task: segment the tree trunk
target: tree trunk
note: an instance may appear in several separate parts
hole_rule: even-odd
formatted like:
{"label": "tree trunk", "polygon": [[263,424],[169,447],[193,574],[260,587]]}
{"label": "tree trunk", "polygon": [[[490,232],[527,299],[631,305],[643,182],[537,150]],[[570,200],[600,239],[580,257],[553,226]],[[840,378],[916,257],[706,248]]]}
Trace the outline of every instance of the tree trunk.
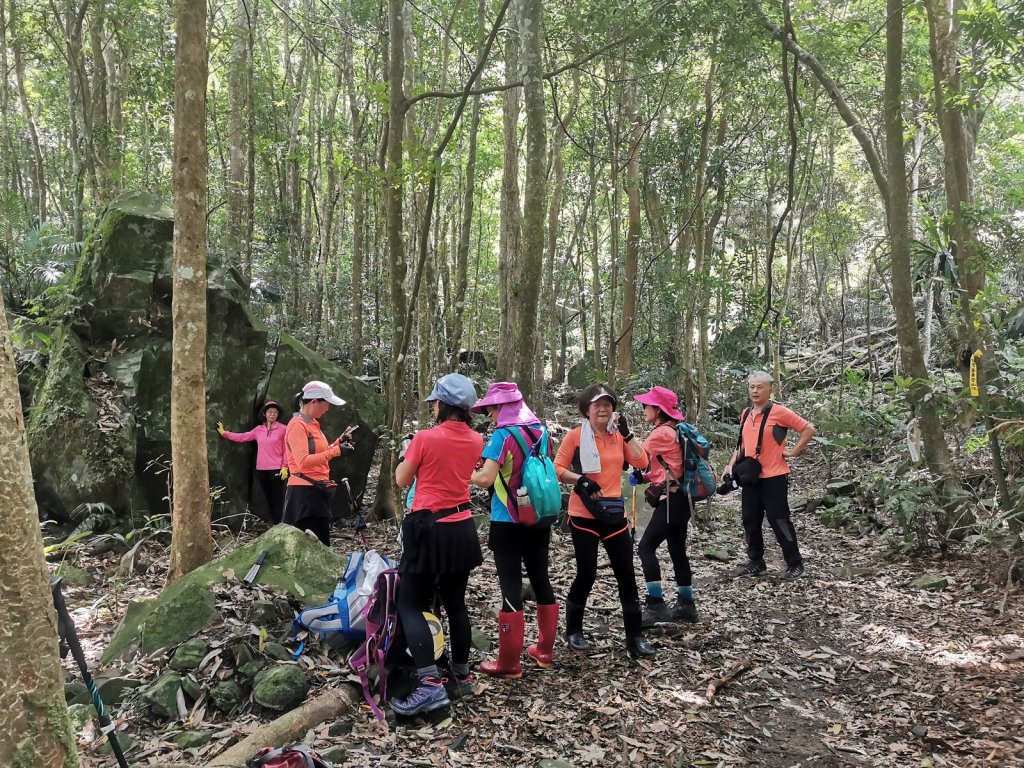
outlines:
{"label": "tree trunk", "polygon": [[207,198],[206,90],[208,74],[207,41],[207,6],[205,0],[176,0],[175,105],[173,170],[175,222],[173,244],[171,415],[171,441],[173,483],[172,502],[172,538],[168,581],[172,581],[212,559],[213,552],[206,435],[207,257]]}
{"label": "tree trunk", "polygon": [[625,115],[632,125],[629,137],[629,154],[625,163],[627,206],[627,233],[622,288],[622,309],[620,317],[619,339],[616,360],[616,372],[620,380],[625,380],[632,370],[634,325],[636,317],[637,277],[638,258],[641,232],[640,179],[640,155],[644,129],[637,115],[635,82],[629,82],[625,88],[624,101]]}
{"label": "tree trunk", "polygon": [[[519,277],[514,271],[520,259],[522,228],[518,174],[519,165],[518,127],[522,87],[512,87],[503,92],[503,169],[500,199],[499,258],[499,292],[502,310],[499,317],[499,348],[503,353],[498,356],[497,377],[503,380],[513,379],[514,357],[507,353],[514,341],[510,322],[513,310],[509,303],[514,299],[514,286]],[[520,73],[520,46],[518,21],[522,13],[521,5],[523,0],[514,0],[509,9],[508,29],[505,42],[505,72],[510,81]]]}
{"label": "tree trunk", "polygon": [[929,469],[943,482],[952,481],[955,475],[935,403],[920,343],[913,300],[911,262],[911,240],[909,224],[909,197],[906,172],[902,107],[903,3],[899,0],[887,0],[885,87],[883,98],[888,188],[888,223],[890,240],[893,300],[897,323],[897,335],[901,356],[907,372],[912,379],[908,392],[908,399],[919,420],[924,444],[924,455]]}
{"label": "tree trunk", "polygon": [[[407,261],[403,231],[403,162],[405,123],[407,104],[404,88],[405,50],[405,0],[388,0],[389,57],[388,76],[389,91],[386,166],[383,200],[388,251],[392,335],[388,374],[387,405],[387,434],[395,441],[403,434],[404,402],[405,342],[407,303],[404,284],[407,271]],[[396,517],[398,508],[393,475],[397,446],[385,444],[383,452],[374,512],[377,517]]]}
{"label": "tree trunk", "polygon": [[[12,32],[12,40],[15,74],[20,102],[24,113],[33,153],[33,182],[32,186],[34,207],[33,214],[41,222],[46,220],[48,212],[47,199],[47,186],[45,164],[40,142],[38,130],[28,97],[25,80],[25,60],[22,40],[16,32]],[[18,21],[18,12],[13,0],[10,5],[11,11],[10,23],[13,31]]]}
{"label": "tree trunk", "polygon": [[226,233],[224,250],[230,263],[239,264],[246,288],[250,285],[252,277],[252,264],[246,256],[247,252],[244,246],[246,231],[245,214],[246,166],[246,108],[248,103],[246,66],[248,61],[249,19],[247,0],[235,0],[232,16],[232,28],[230,42],[228,84],[229,111],[227,132],[228,148],[228,174],[226,194]]}
{"label": "tree trunk", "polygon": [[78,765],[74,736],[68,720],[56,629],[56,621],[44,558],[12,343],[3,298],[0,293],[0,429],[6,437],[0,443],[0,458],[5,470],[0,475],[0,496],[3,500],[3,510],[0,514],[0,623],[6,630],[0,633],[0,702],[3,709],[4,726],[0,731],[0,764],[22,768],[73,768]]}

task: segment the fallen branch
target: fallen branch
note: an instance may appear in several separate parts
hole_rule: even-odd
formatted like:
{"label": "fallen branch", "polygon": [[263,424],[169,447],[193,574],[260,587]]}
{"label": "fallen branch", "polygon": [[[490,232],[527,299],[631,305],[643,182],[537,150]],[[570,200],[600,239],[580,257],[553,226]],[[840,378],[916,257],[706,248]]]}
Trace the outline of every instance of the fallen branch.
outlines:
{"label": "fallen branch", "polygon": [[727,684],[732,681],[752,666],[753,662],[752,657],[745,657],[731,666],[723,675],[709,683],[706,694],[706,697],[709,702],[713,702],[718,691]]}
{"label": "fallen branch", "polygon": [[258,728],[248,736],[208,763],[207,768],[245,768],[247,760],[260,749],[268,745],[279,746],[301,739],[307,731],[330,719],[335,718],[357,705],[362,698],[362,690],[354,685],[344,684],[339,687],[328,690],[297,708]]}

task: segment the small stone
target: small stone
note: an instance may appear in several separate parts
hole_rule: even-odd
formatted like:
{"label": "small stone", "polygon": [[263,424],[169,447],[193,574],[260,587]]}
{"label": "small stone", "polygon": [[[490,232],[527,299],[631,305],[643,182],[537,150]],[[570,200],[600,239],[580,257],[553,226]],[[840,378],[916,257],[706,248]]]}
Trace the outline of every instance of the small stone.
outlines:
{"label": "small stone", "polygon": [[939,574],[924,574],[911,581],[909,585],[912,588],[933,591],[941,591],[948,587],[950,582],[948,578]]}
{"label": "small stone", "polygon": [[98,719],[98,715],[94,707],[90,704],[71,704],[68,708],[68,715],[71,725],[72,733],[78,733],[83,729],[87,721],[91,719]]}
{"label": "small stone", "polygon": [[328,729],[328,736],[335,737],[341,737],[346,736],[352,733],[354,729],[354,725],[353,721],[344,720],[333,723]]}
{"label": "small stone", "polygon": [[196,681],[189,677],[183,677],[181,683],[181,687],[188,699],[189,699],[193,702],[197,701],[202,695],[202,688]]}
{"label": "small stone", "polygon": [[829,509],[837,506],[839,499],[835,494],[827,493],[820,499],[820,506],[823,508]]}
{"label": "small stone", "polygon": [[308,683],[302,670],[294,665],[278,665],[259,674],[256,678],[253,693],[254,701],[264,707],[280,712],[288,711],[302,702],[306,697],[308,690]]}
{"label": "small stone", "polygon": [[269,601],[255,601],[250,606],[247,617],[248,621],[258,627],[268,627],[276,624],[279,620],[277,608],[273,602]]}
{"label": "small stone", "polygon": [[247,681],[251,683],[265,667],[265,662],[258,660],[252,660],[245,663],[238,668],[238,673]]}
{"label": "small stone", "polygon": [[81,680],[72,680],[65,683],[65,698],[68,704],[79,703],[87,703],[89,700],[89,694],[86,686]]}
{"label": "small stone", "polygon": [[170,668],[179,671],[189,671],[197,668],[210,650],[209,644],[200,637],[186,641],[177,648],[169,663]]}
{"label": "small stone", "polygon": [[911,731],[914,736],[921,737],[925,737],[928,733],[929,729],[927,726],[918,724],[912,727]]}
{"label": "small stone", "polygon": [[182,677],[175,673],[167,673],[160,677],[157,682],[148,687],[141,697],[148,704],[151,712],[155,715],[170,718],[177,718],[177,692],[182,686]]}
{"label": "small stone", "polygon": [[860,577],[871,577],[877,575],[877,571],[873,568],[844,565],[831,569],[832,573],[839,578],[846,579],[852,579]]}
{"label": "small stone", "polygon": [[142,685],[144,681],[123,677],[115,677],[102,681],[99,685],[99,691],[104,705],[108,707],[113,707],[119,705],[131,693]]}
{"label": "small stone", "polygon": [[[123,753],[127,752],[134,746],[134,742],[132,738],[123,731],[116,734],[116,738]],[[112,754],[113,750],[109,739],[104,739],[103,745],[100,749],[100,753],[105,754]]]}
{"label": "small stone", "polygon": [[333,763],[340,764],[346,762],[347,758],[347,751],[345,747],[338,744],[323,751],[319,752],[320,756],[329,763]]}
{"label": "small stone", "polygon": [[277,661],[290,661],[292,658],[292,653],[284,646],[273,641],[265,643],[263,651],[264,655]]}
{"label": "small stone", "polygon": [[85,570],[66,563],[62,563],[55,569],[55,576],[61,577],[65,585],[80,586],[87,586],[95,583],[95,578],[93,574]]}
{"label": "small stone", "polygon": [[210,698],[214,707],[224,713],[228,713],[234,709],[243,699],[243,693],[238,683],[232,680],[226,680],[213,685],[210,689]]}
{"label": "small stone", "polygon": [[194,749],[204,746],[212,740],[212,733],[201,731],[185,731],[174,736],[171,740],[183,750]]}
{"label": "small stone", "polygon": [[253,651],[246,643],[240,643],[231,647],[231,652],[235,662],[235,666],[239,668],[255,658]]}
{"label": "small stone", "polygon": [[730,552],[724,549],[707,549],[702,552],[705,558],[721,562],[729,562],[732,558]]}
{"label": "small stone", "polygon": [[474,648],[483,652],[488,652],[492,650],[493,644],[490,637],[485,633],[479,629],[474,627],[472,630],[472,644]]}
{"label": "small stone", "polygon": [[848,479],[836,479],[828,483],[825,487],[826,493],[835,496],[852,496],[856,494],[857,490],[857,485],[856,481]]}

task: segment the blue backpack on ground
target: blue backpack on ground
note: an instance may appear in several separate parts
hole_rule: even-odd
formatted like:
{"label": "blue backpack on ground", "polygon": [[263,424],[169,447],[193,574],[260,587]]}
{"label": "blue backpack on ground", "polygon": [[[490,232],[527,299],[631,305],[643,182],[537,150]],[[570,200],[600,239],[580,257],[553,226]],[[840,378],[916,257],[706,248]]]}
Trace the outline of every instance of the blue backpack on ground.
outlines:
{"label": "blue backpack on ground", "polygon": [[699,501],[714,495],[718,484],[716,473],[710,462],[710,443],[693,424],[684,421],[677,424],[676,435],[683,452],[683,478],[677,478],[681,488],[692,501]]}
{"label": "blue backpack on ground", "polygon": [[517,501],[520,497],[505,486],[509,501],[510,513],[513,505],[517,507],[518,522],[524,525],[532,526],[550,524],[556,521],[561,511],[562,493],[554,465],[549,455],[549,433],[543,429],[540,438],[535,440],[531,446],[527,442],[527,434],[532,440],[533,436],[530,428],[509,428],[509,432],[517,442],[525,457],[522,472],[521,488],[525,489],[533,510],[533,515],[529,514],[527,509],[519,510]]}

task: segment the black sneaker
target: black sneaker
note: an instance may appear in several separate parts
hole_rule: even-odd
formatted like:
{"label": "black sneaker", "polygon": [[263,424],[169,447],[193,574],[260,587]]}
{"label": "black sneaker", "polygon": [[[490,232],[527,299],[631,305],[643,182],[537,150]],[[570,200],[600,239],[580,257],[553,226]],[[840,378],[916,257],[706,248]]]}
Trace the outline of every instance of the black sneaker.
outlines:
{"label": "black sneaker", "polygon": [[736,577],[757,577],[765,575],[767,572],[767,568],[764,560],[758,561],[750,561],[743,567],[736,572]]}
{"label": "black sneaker", "polygon": [[584,652],[589,650],[589,644],[582,632],[572,632],[567,635],[567,643],[572,650],[579,652]]}
{"label": "black sneaker", "polygon": [[643,609],[641,625],[644,629],[652,627],[658,623],[668,622],[672,620],[668,604],[663,599],[661,601],[645,605]]}
{"label": "black sneaker", "polygon": [[798,564],[796,565],[788,566],[784,572],[780,576],[781,579],[788,580],[793,580],[802,578],[805,574],[805,570],[802,564]]}
{"label": "black sneaker", "polygon": [[696,623],[698,620],[698,615],[696,610],[694,601],[677,600],[670,613],[671,620],[677,622]]}

